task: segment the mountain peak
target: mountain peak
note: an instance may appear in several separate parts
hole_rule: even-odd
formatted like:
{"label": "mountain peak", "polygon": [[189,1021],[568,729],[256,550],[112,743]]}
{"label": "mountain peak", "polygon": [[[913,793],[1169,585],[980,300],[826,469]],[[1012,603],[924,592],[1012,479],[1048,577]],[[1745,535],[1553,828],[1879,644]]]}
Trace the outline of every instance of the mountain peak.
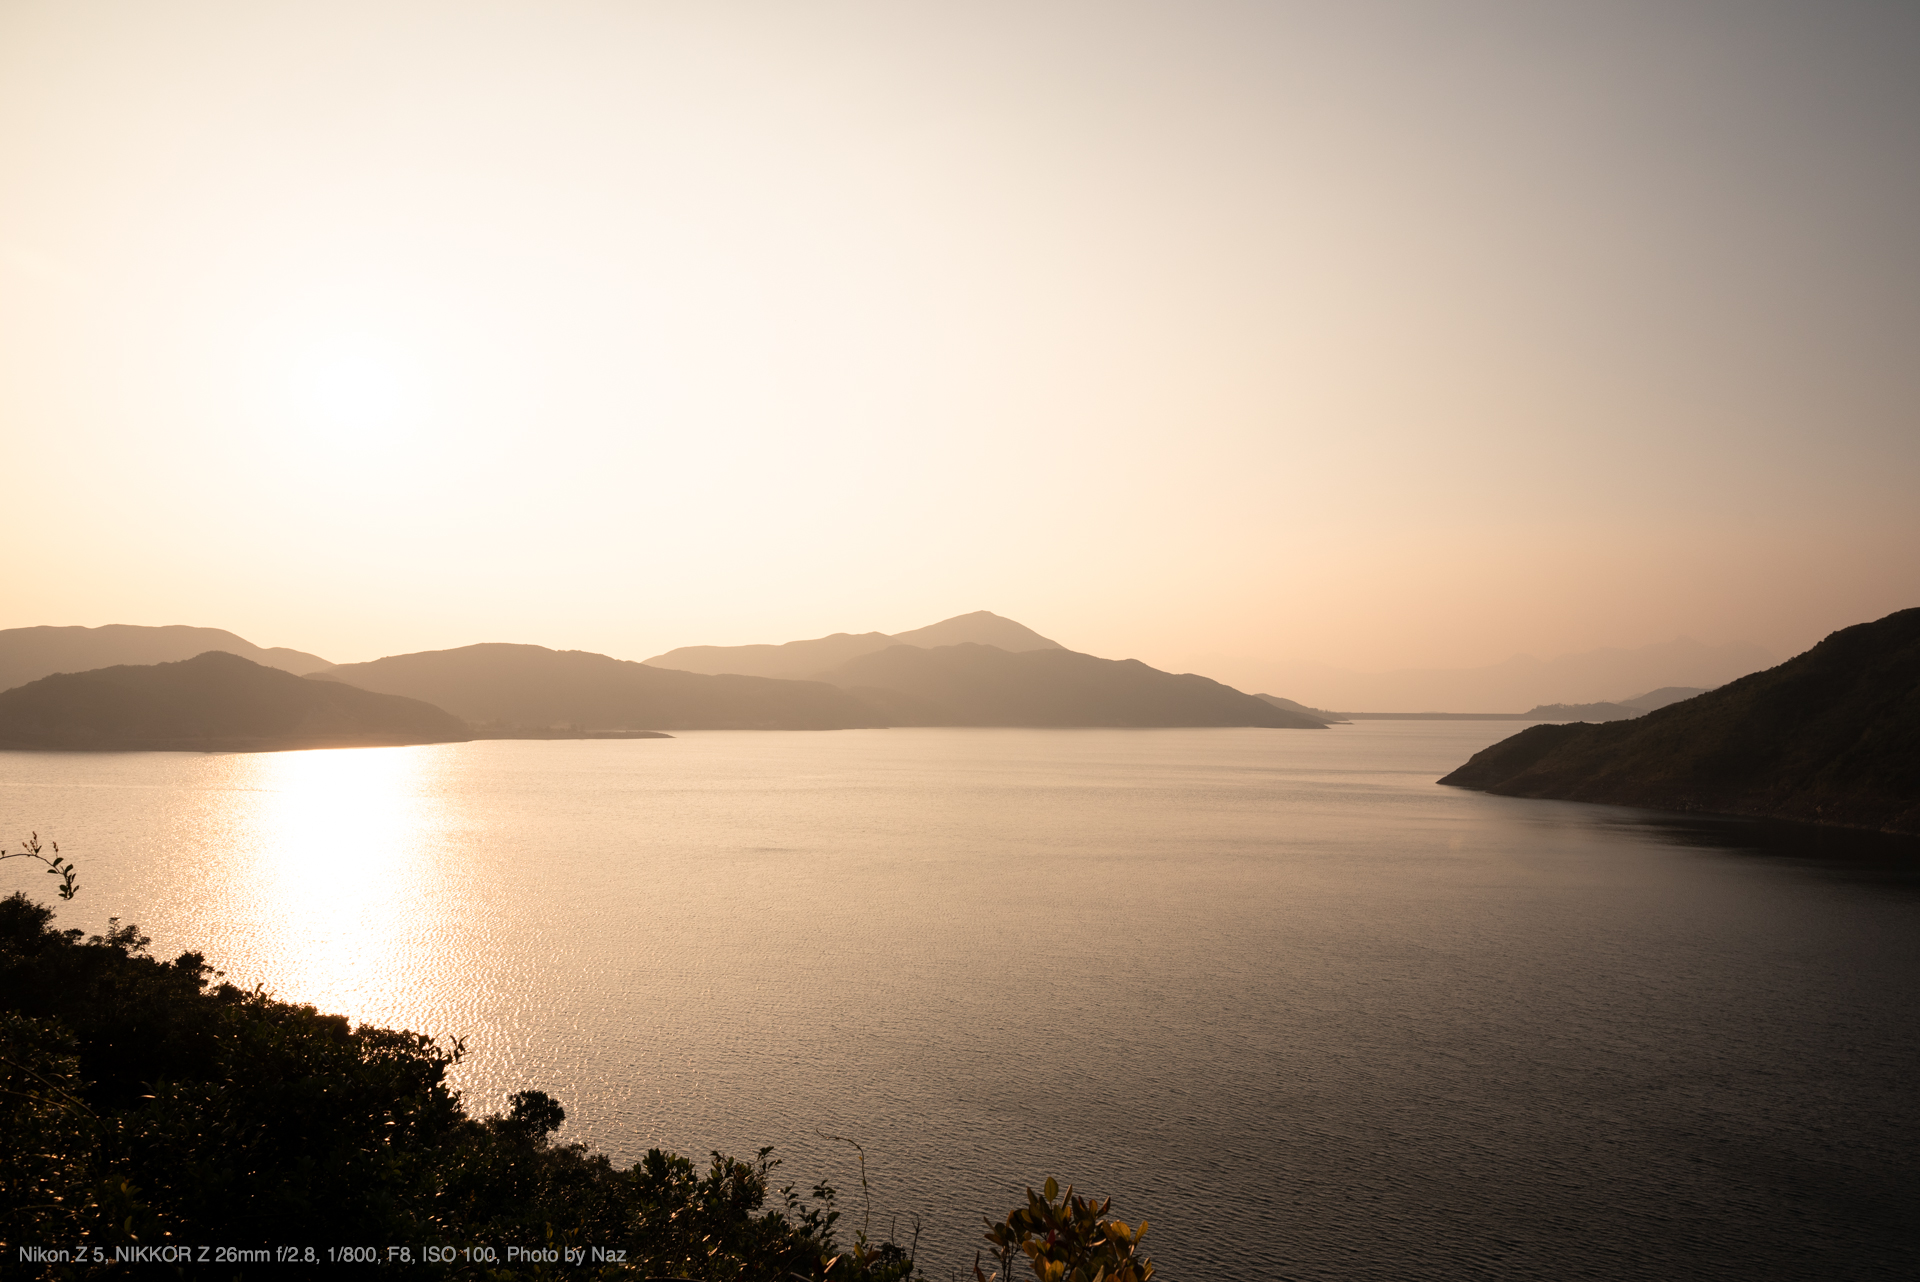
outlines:
{"label": "mountain peak", "polygon": [[808,680],[862,655],[901,645],[929,648],[967,643],[993,646],[1011,653],[1066,648],[1014,621],[982,609],[892,636],[877,632],[854,634],[840,632],[824,637],[777,644],[681,647],[644,660],[648,666],[707,674],[733,674]]}
{"label": "mountain peak", "polygon": [[985,610],[980,610],[946,619],[924,627],[892,635],[891,642],[925,648],[968,643],[990,645],[1014,653],[1043,649],[1065,649],[1060,644],[1039,634],[1019,623]]}

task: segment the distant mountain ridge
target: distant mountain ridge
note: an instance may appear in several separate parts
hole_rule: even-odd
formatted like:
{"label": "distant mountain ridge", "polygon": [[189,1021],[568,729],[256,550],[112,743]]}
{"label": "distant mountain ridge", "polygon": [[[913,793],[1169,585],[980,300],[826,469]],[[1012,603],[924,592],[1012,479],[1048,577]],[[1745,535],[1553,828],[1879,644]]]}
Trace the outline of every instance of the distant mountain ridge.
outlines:
{"label": "distant mountain ridge", "polygon": [[855,658],[826,674],[825,678],[866,700],[896,725],[1053,727],[1191,727],[1216,726],[1325,729],[1321,720],[1274,705],[1198,675],[1165,673],[1136,660],[1108,660],[1056,647],[1013,653],[988,645],[968,643],[928,648],[900,644]]}
{"label": "distant mountain ridge", "polygon": [[925,648],[899,644],[849,660],[816,681],[695,673],[623,661],[584,652],[492,643],[339,666],[323,678],[430,702],[464,718],[481,734],[507,727],[535,728],[562,723],[587,730],[830,729],[947,725],[1064,726],[1239,726],[1323,728],[1314,718],[1286,711],[1199,676],[1166,674],[1134,660],[1105,660],[1056,647],[1014,653],[978,644]]}
{"label": "distant mountain ridge", "polygon": [[[778,646],[688,647],[640,664],[582,651],[555,651],[541,646],[487,643],[337,666],[298,651],[263,652],[229,633],[195,629],[20,629],[48,649],[51,633],[67,638],[66,652],[111,638],[137,646],[188,645],[208,634],[293,666],[316,665],[314,680],[417,701],[461,723],[464,737],[608,737],[703,729],[841,729],[891,726],[1200,727],[1325,728],[1326,721],[1287,701],[1251,696],[1199,675],[1166,673],[1135,660],[1111,660],[1074,652],[1010,619],[980,610],[892,636],[841,634]],[[720,668],[805,669],[808,678],[666,667],[667,659]]]}
{"label": "distant mountain ridge", "polygon": [[1657,708],[1705,693],[1702,688],[1665,687],[1622,701],[1582,704],[1553,704],[1539,705],[1525,713],[1341,712],[1318,709],[1267,693],[1254,696],[1276,706],[1297,711],[1331,724],[1348,724],[1354,721],[1385,720],[1422,720],[1611,721],[1636,717]]}
{"label": "distant mountain ridge", "polygon": [[1920,608],[1835,632],[1810,650],[1782,665],[1623,722],[1534,726],[1482,751],[1439,782],[1503,795],[1615,803],[1662,809],[1760,816],[1920,834]]}
{"label": "distant mountain ridge", "polygon": [[152,665],[119,665],[85,672],[53,674],[0,693],[0,748],[107,751],[260,751],[326,747],[397,745],[462,741],[471,737],[464,722],[429,704],[295,675],[223,652],[207,652],[190,659]]}
{"label": "distant mountain ridge", "polygon": [[1463,668],[1413,668],[1367,672],[1322,663],[1276,662],[1226,655],[1203,656],[1191,664],[1243,689],[1285,690],[1305,704],[1351,715],[1396,710],[1493,715],[1553,703],[1580,704],[1619,700],[1623,692],[1667,686],[1711,688],[1776,664],[1780,659],[1760,646],[1742,642],[1710,645],[1682,638],[1635,648],[1610,647],[1542,659],[1522,653],[1497,664]]}
{"label": "distant mountain ridge", "polygon": [[122,665],[148,665],[186,660],[210,651],[233,654],[260,665],[302,675],[332,668],[332,664],[318,656],[282,647],[262,648],[226,630],[176,625],[154,627],[116,624],[97,627],[41,626],[0,630],[0,690],[9,689],[57,672],[81,672]]}
{"label": "distant mountain ridge", "polygon": [[953,617],[919,629],[891,635],[875,632],[860,634],[837,633],[830,636],[781,644],[681,647],[642,661],[650,666],[716,675],[726,673],[788,679],[812,679],[855,658],[900,644],[925,648],[971,643],[989,645],[1013,653],[1064,647],[1012,620],[984,610]]}
{"label": "distant mountain ridge", "polygon": [[721,729],[815,730],[872,727],[886,724],[866,703],[828,684],[736,675],[709,675],[659,668],[583,651],[557,651],[534,645],[485,643],[448,650],[421,652],[336,667],[324,676],[361,688],[428,701],[480,727],[536,729],[562,724],[590,731]]}
{"label": "distant mountain ridge", "polygon": [[1602,722],[1630,719],[1665,706],[1692,698],[1708,691],[1703,687],[1664,687],[1645,694],[1617,701],[1577,704],[1541,704],[1522,715],[1522,719]]}

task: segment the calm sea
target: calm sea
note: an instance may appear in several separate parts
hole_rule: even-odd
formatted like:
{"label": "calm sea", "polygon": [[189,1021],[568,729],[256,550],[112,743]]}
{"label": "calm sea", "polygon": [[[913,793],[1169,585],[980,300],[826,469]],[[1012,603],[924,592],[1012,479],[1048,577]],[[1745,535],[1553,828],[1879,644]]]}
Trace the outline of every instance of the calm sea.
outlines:
{"label": "calm sea", "polygon": [[[865,1213],[846,1136],[865,1146],[874,1230],[919,1237],[934,1278],[970,1267],[981,1214],[1004,1214],[1026,1184],[1054,1175],[1154,1223],[1148,1241],[1167,1278],[1850,1278],[1920,1274],[1920,861],[1915,844],[1796,834],[1605,807],[1502,799],[1437,787],[1433,780],[1515,725],[1375,722],[1323,732],[923,730],[691,734],[660,741],[516,742],[283,754],[0,754],[0,808],[13,840],[36,828],[79,862],[83,892],[59,920],[96,931],[110,913],[140,923],[163,955],[199,948],[234,981],[365,1020],[467,1039],[458,1082],[482,1112],[527,1086],[556,1094],[570,1115],[563,1133],[627,1162],[652,1145],[698,1155],[776,1145],[793,1183],[836,1182],[855,1228]],[[50,887],[21,861],[0,865],[0,891]]]}

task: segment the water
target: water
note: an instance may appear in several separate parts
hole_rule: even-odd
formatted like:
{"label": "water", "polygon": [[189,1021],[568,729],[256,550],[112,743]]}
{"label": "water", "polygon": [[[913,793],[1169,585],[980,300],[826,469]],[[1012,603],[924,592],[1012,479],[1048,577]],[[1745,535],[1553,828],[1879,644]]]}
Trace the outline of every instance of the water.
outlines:
{"label": "water", "polygon": [[[626,1162],[655,1144],[695,1155],[776,1144],[796,1185],[831,1178],[857,1226],[863,1213],[848,1136],[866,1147],[876,1231],[922,1219],[921,1257],[938,1279],[970,1266],[981,1213],[999,1214],[1050,1173],[1155,1224],[1147,1241],[1166,1278],[1834,1278],[1914,1275],[1920,1151],[1920,902],[1916,846],[1459,792],[1432,781],[1513,725],[1373,722],[1326,732],[922,730],[695,734],[659,741],[511,742],[286,754],[0,754],[0,816],[57,838],[81,867],[82,894],[59,921],[97,931],[109,913],[139,921],[161,956],[196,947],[234,980],[353,1017],[467,1040],[457,1080],[481,1112],[522,1087],[548,1089],[570,1112],[564,1133]],[[0,891],[50,892],[22,861],[0,865]]]}

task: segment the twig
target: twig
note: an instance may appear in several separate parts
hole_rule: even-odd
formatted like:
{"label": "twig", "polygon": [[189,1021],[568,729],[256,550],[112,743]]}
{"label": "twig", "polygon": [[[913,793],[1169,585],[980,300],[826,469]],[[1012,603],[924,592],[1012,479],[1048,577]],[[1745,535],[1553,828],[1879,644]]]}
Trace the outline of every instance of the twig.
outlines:
{"label": "twig", "polygon": [[63,883],[58,892],[62,899],[71,900],[78,890],[75,865],[59,856],[58,842],[49,842],[54,856],[50,859],[43,853],[38,835],[35,831],[29,838],[21,843],[22,849],[0,855],[0,860],[15,858],[34,858],[47,865],[47,873],[62,876]]}
{"label": "twig", "polygon": [[846,1143],[855,1148],[858,1157],[860,1174],[863,1191],[863,1203],[864,1207],[862,1237],[864,1241],[870,1234],[870,1221],[871,1213],[870,1190],[867,1179],[864,1150],[862,1146],[848,1138],[829,1134],[823,1131],[816,1131],[822,1138],[838,1142]]}

